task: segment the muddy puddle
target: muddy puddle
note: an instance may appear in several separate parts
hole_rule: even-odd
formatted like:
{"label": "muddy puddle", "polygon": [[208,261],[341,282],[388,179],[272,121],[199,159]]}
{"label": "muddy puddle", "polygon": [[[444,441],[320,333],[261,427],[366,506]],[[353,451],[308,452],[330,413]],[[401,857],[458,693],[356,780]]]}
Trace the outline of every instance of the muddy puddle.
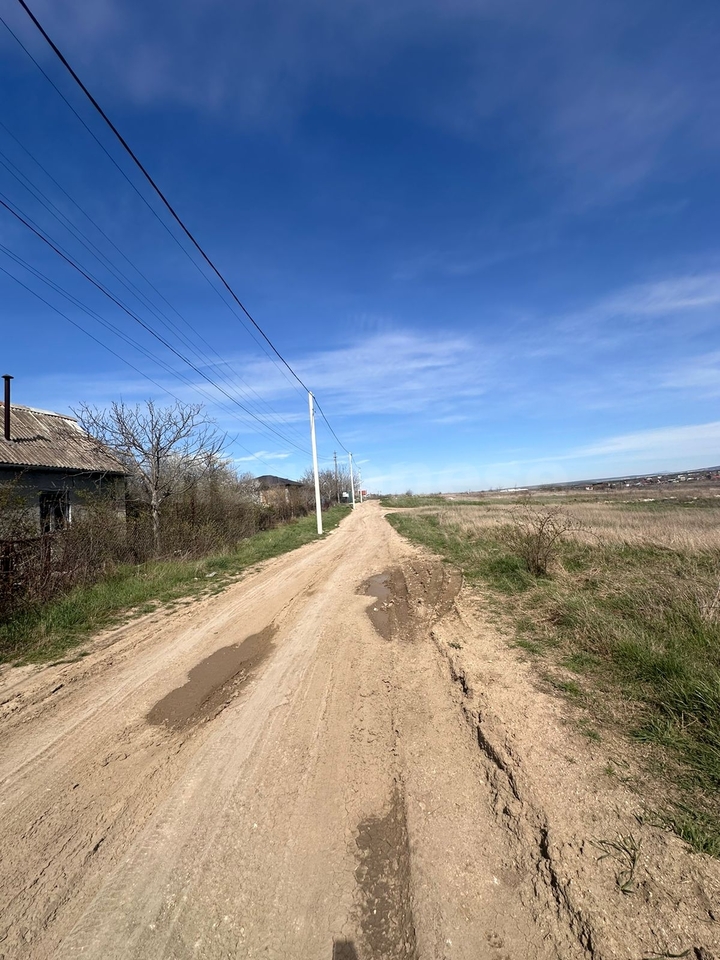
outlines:
{"label": "muddy puddle", "polygon": [[394,568],[372,577],[362,585],[360,592],[374,598],[374,603],[367,610],[369,618],[380,635],[386,639],[412,639],[420,621],[433,622],[451,611],[462,584],[462,576],[460,572],[436,562],[414,561],[403,568]]}
{"label": "muddy puddle", "polygon": [[364,594],[375,598],[375,602],[368,608],[368,615],[375,628],[381,636],[388,640],[404,635],[409,638],[411,631],[411,619],[407,586],[401,569],[395,568],[374,576],[364,583],[361,590]]}
{"label": "muddy puddle", "polygon": [[261,632],[248,636],[242,643],[226,646],[216,651],[202,661],[189,672],[187,683],[169,693],[153,707],[147,715],[147,720],[154,725],[163,725],[175,730],[182,729],[216,716],[240,691],[272,649],[272,641],[277,629],[273,624]]}
{"label": "muddy puddle", "polygon": [[417,958],[416,940],[410,893],[410,853],[406,823],[404,796],[397,785],[391,797],[388,810],[381,816],[365,819],[358,825],[357,852],[359,863],[355,873],[361,896],[360,913],[359,917],[364,949],[361,954],[364,960],[408,960]]}

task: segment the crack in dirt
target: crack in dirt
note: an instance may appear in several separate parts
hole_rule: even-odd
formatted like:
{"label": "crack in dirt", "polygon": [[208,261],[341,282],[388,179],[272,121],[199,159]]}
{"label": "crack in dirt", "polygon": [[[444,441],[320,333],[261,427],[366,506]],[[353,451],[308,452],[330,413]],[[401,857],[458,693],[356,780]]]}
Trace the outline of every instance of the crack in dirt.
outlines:
{"label": "crack in dirt", "polygon": [[466,680],[464,671],[458,669],[453,658],[431,630],[431,636],[448,664],[450,678],[461,690],[463,715],[474,731],[481,753],[489,763],[486,773],[493,800],[492,808],[497,819],[505,825],[520,844],[518,858],[530,862],[536,873],[535,889],[539,899],[553,905],[558,916],[566,923],[589,960],[600,960],[604,954],[599,950],[593,927],[580,908],[575,905],[566,884],[561,878],[555,858],[550,848],[550,829],[547,819],[537,803],[533,802],[519,783],[520,772],[508,745],[501,743],[502,736],[493,730],[493,721],[472,705],[475,695]]}

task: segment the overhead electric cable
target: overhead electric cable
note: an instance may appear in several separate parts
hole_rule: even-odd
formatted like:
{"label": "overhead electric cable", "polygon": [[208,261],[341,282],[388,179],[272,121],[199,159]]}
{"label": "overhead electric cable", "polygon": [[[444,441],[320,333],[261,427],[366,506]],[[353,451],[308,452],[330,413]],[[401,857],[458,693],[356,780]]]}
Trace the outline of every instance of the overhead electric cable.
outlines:
{"label": "overhead electric cable", "polygon": [[[302,380],[249,312],[218,268],[201,246],[125,139],[76,72],[62,52],[24,0],[18,1],[58,58],[62,63],[95,109],[106,123],[184,233],[248,319],[263,338],[284,366],[306,392],[310,394],[310,389]],[[318,407],[323,418],[337,441],[337,437],[322,409]]]}
{"label": "overhead electric cable", "polygon": [[[182,322],[194,336],[212,352],[220,364],[226,366],[232,375],[251,393],[256,397],[258,402],[289,429],[294,431],[298,436],[302,436],[289,420],[272,407],[233,367],[227,359],[222,358],[212,345],[192,325],[112,239],[93,218],[58,181],[16,135],[0,119],[0,127],[30,159],[105,240],[123,259]],[[42,192],[6,155],[5,159],[21,177],[28,181],[41,195],[45,196]],[[149,303],[151,302],[126,275],[122,274],[133,288]],[[52,201],[46,197],[47,202],[58,212],[62,213]],[[99,253],[99,249],[85,233],[84,236]],[[170,323],[170,319],[164,311],[155,307]],[[102,252],[103,259],[110,259]],[[207,358],[207,363],[213,363]]]}
{"label": "overhead electric cable", "polygon": [[60,97],[134,191],[173,240],[231,312],[238,319],[255,342],[272,362],[276,364],[287,380],[297,388],[285,370],[269,352],[240,315],[236,312],[220,290],[213,283],[189,252],[170,229],[147,199],[129,177],[52,79],[4,19],[0,15],[0,21],[6,29]]}
{"label": "overhead electric cable", "polygon": [[161,390],[179,402],[179,398],[148,375],[135,366],[105,343],[61,311],[51,303],[9,271],[0,265],[0,270],[5,274],[47,306],[66,320],[136,372],[151,382]]}
{"label": "overhead electric cable", "polygon": [[[163,311],[159,311],[152,303],[122,271],[115,267],[96,245],[24,174],[0,150],[0,164],[66,229],[123,285],[128,292],[135,295],[146,308],[150,310],[167,329],[173,331],[189,349],[220,376],[231,389],[239,389],[221,368],[187,338]],[[265,405],[273,416],[300,439],[304,439],[295,426],[280,415],[253,390],[258,399]],[[245,396],[246,403],[253,405],[260,416],[267,416],[249,397]],[[245,383],[237,374],[238,380]]]}
{"label": "overhead electric cable", "polygon": [[116,297],[107,288],[88,273],[21,214],[0,194],[0,206],[4,208],[54,251],[59,256],[71,266],[136,322],[211,385],[260,424],[266,431],[270,431],[282,440],[300,450],[304,455],[308,455],[308,451],[263,421],[254,413],[217,383],[191,361],[181,353],[170,343]]}
{"label": "overhead electric cable", "polygon": [[[315,405],[318,410],[323,418],[330,432],[335,439],[339,445],[345,452],[349,454],[350,452],[340,440],[334,430],[330,424],[321,407],[316,398],[315,401]],[[322,458],[329,461],[334,458]]]}
{"label": "overhead electric cable", "polygon": [[109,127],[163,203],[171,215],[246,316],[285,366],[306,392],[311,392],[277,349],[234,292],[229,284],[177,213],[170,202],[114,124],[73,68],[24,0],[17,0],[21,5],[57,56],[94,107]]}
{"label": "overhead electric cable", "polygon": [[[168,366],[160,359],[147,351],[111,323],[83,305],[74,297],[0,243],[0,250],[58,293],[77,305],[82,310],[103,326],[110,330],[164,369],[215,403],[217,401],[182,374]],[[0,265],[0,270],[52,310],[133,370],[179,403],[183,402],[178,396],[113,349],[80,324],[34,290],[8,270]],[[253,458],[272,470],[272,466],[243,444],[235,437],[232,441]],[[224,409],[230,409],[223,404],[219,404]]]}

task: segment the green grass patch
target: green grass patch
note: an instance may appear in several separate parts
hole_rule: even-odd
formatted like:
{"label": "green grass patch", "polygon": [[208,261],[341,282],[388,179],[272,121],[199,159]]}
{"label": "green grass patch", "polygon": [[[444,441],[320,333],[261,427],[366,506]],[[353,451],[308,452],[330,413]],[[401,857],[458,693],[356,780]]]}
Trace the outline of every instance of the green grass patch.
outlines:
{"label": "green grass patch", "polygon": [[583,698],[584,692],[576,681],[550,675],[545,676],[552,687],[557,690],[572,698]]}
{"label": "green grass patch", "polygon": [[[136,566],[130,565],[120,566],[98,583],[77,587],[64,596],[19,612],[0,623],[0,662],[29,662],[54,660],[95,632],[118,622],[130,614],[140,615],[154,611],[159,605],[219,592],[233,579],[258,563],[295,549],[317,538],[315,516],[309,516],[240,541],[233,550],[199,560],[155,561]],[[323,515],[323,525],[326,533],[336,528],[350,508],[335,505]]]}
{"label": "green grass patch", "polygon": [[720,836],[716,818],[707,815],[696,809],[677,803],[664,817],[664,825],[671,829],[698,851],[720,859]]}
{"label": "green grass patch", "polygon": [[534,655],[542,655],[544,652],[544,648],[541,644],[534,640],[522,637],[515,640],[515,645]]}

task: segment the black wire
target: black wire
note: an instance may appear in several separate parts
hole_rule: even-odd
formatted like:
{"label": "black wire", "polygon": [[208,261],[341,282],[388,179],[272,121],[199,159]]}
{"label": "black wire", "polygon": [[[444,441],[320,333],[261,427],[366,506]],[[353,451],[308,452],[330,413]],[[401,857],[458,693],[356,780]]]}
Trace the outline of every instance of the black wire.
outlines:
{"label": "black wire", "polygon": [[[212,369],[231,387],[238,388],[227,375],[202,351],[197,349],[170,319],[167,315],[157,309],[135,284],[117,268],[111,262],[103,253],[47,196],[0,151],[0,163],[37,201],[95,257],[131,294],[135,291],[135,295],[156,317],[166,328],[173,331],[189,349]],[[271,407],[253,390],[259,401],[265,405],[271,414],[299,437],[303,439],[297,428]],[[237,379],[251,390],[249,386],[236,374]],[[267,415],[255,405],[261,416]],[[246,396],[246,402],[253,403],[251,399]],[[221,363],[225,362],[218,356]]]}
{"label": "black wire", "polygon": [[[315,405],[319,411],[332,435],[335,439],[339,445],[346,453],[350,454],[350,452],[339,439],[337,435],[330,424],[321,407],[316,398],[315,400]],[[325,458],[329,460],[333,458]]]}
{"label": "black wire", "polygon": [[[222,293],[212,282],[169,228],[146,198],[121,167],[47,73],[4,19],[0,15],[0,21],[64,102],[146,206],[179,248],[196,268],[206,281],[244,327],[253,339],[268,357],[273,362],[282,370],[280,366],[245,322],[242,317],[237,315],[231,305],[225,298]],[[291,382],[283,369],[284,376]]]}
{"label": "black wire", "polygon": [[[159,383],[148,374],[141,370],[99,338],[94,335],[6,269],[0,265],[0,270],[56,313],[102,347],[145,379],[154,384],[159,389],[179,403],[184,402],[165,386]],[[195,386],[179,373],[169,368],[160,360],[126,337],[111,324],[78,302],[79,307],[118,336],[130,343],[169,372],[190,385]],[[72,302],[76,299],[67,293],[10,251],[0,245],[3,251],[18,263]],[[235,437],[231,442],[235,444],[254,458],[272,469],[271,465],[255,454]]]}
{"label": "black wire", "polygon": [[306,392],[311,392],[277,349],[252,316],[179,216],[164,194],[135,153],[75,71],[24,0],[17,0],[21,5],[57,56],[120,142],[157,194],[171,215],[244,313],[284,365]]}
{"label": "black wire", "polygon": [[[24,0],[18,1],[42,35],[96,110],[106,123],[157,194],[171,215],[234,300],[243,312],[297,382],[309,393],[310,389],[292,368],[252,316],[220,271],[201,246],[192,233],[182,220],[155,181],[106,113],[75,71]],[[322,409],[318,406],[321,414],[331,432],[342,448],[348,452],[339,440]]]}
{"label": "black wire", "polygon": [[[206,346],[217,358],[217,362],[212,361],[200,348],[190,347],[210,365],[214,367],[227,383],[231,383],[230,379],[221,372],[221,366],[227,366],[232,375],[246,390],[257,398],[257,403],[264,407],[289,429],[302,438],[300,431],[288,420],[268,403],[212,346],[173,305],[138,267],[114,242],[88,213],[64,188],[6,125],[0,119],[0,126],[5,132],[90,223],[98,232],[182,322],[200,342]],[[0,154],[13,169],[9,171],[16,179],[20,177],[28,182],[34,190],[76,230],[81,233],[106,264],[110,265],[112,261],[60,210],[5,154]],[[169,324],[183,341],[189,345],[188,340],[177,328],[165,312],[154,306],[149,298],[117,267],[118,273],[123,277],[145,304],[158,318],[165,325]],[[25,189],[30,189],[24,182]],[[166,324],[160,317],[165,317]]]}
{"label": "black wire", "polygon": [[[59,285],[2,244],[0,244],[0,251],[57,293],[66,299],[120,339],[139,352],[152,362],[161,367],[164,371],[198,392],[211,402],[237,418],[236,413],[224,403],[218,401],[179,371],[175,370],[112,323],[87,306]],[[129,361],[60,310],[13,274],[1,267],[3,271],[20,285],[93,340],[171,397],[181,403],[184,402],[164,386],[135,366]],[[236,438],[232,442],[270,468],[272,466],[256,455]]]}
{"label": "black wire", "polygon": [[232,402],[259,423],[266,430],[271,432],[285,442],[295,447],[307,456],[308,452],[292,440],[273,428],[270,424],[264,423],[257,415],[229,393],[180,352],[175,347],[113,295],[104,285],[100,283],[89,274],[70,257],[59,248],[28,220],[14,209],[0,194],[0,205],[10,213],[35,235],[51,248],[58,255],[92,284],[136,322],[211,385],[222,393]]}

